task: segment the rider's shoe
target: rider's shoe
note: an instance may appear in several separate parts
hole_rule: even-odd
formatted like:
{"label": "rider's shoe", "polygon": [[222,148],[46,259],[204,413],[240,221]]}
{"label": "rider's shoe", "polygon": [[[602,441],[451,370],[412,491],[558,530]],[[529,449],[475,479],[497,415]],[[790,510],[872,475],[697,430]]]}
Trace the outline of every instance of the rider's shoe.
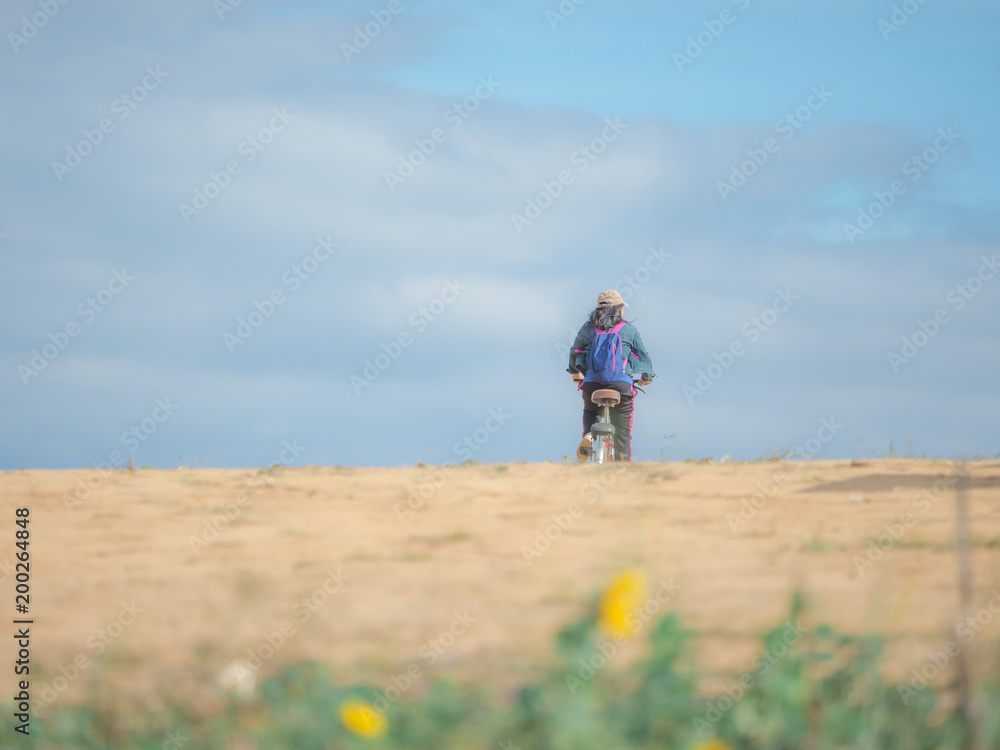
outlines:
{"label": "rider's shoe", "polygon": [[581,461],[587,461],[591,454],[593,442],[592,435],[589,433],[584,436],[579,445],[577,451],[577,458]]}

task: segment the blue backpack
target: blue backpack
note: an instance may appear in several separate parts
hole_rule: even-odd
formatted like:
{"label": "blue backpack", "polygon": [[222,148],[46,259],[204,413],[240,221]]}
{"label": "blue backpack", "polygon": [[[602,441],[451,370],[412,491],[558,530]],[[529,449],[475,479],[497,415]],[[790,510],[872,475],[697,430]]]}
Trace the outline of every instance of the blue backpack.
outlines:
{"label": "blue backpack", "polygon": [[595,327],[595,336],[588,353],[588,368],[587,379],[604,384],[609,384],[625,380],[625,361],[622,342],[619,332],[626,322],[621,322],[608,331],[601,330]]}

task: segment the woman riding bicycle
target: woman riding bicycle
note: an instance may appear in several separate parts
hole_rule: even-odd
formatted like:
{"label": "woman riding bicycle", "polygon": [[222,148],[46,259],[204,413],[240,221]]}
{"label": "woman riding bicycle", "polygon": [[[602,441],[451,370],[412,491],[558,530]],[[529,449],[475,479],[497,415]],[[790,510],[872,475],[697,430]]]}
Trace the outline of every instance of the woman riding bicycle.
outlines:
{"label": "woman riding bicycle", "polygon": [[[610,411],[611,421],[615,428],[614,455],[616,461],[632,461],[631,434],[635,392],[633,374],[638,374],[640,386],[649,384],[655,374],[648,354],[637,329],[623,319],[623,308],[628,306],[617,290],[607,290],[598,295],[598,304],[578,333],[570,353],[568,370],[583,396],[583,438],[577,450],[577,457],[584,461],[589,456],[592,442],[589,434],[598,418],[598,407],[590,400],[594,391],[600,389],[613,389],[620,394],[622,400]],[[596,335],[616,333],[621,342],[620,354],[624,361],[623,374],[612,382],[602,382],[597,374],[588,370],[590,350]]]}

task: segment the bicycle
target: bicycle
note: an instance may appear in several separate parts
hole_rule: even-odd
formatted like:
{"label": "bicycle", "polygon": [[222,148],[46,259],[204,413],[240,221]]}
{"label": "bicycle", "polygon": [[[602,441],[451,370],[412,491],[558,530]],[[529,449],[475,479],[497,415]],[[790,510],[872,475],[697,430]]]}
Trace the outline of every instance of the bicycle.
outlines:
{"label": "bicycle", "polygon": [[[583,437],[592,439],[588,457],[588,461],[599,464],[614,461],[614,448],[615,428],[610,419],[610,409],[620,402],[621,396],[618,391],[611,389],[600,389],[594,391],[591,397],[591,401],[600,408],[597,419],[590,431]],[[651,378],[648,373],[637,374],[632,372],[631,377],[634,384]]]}

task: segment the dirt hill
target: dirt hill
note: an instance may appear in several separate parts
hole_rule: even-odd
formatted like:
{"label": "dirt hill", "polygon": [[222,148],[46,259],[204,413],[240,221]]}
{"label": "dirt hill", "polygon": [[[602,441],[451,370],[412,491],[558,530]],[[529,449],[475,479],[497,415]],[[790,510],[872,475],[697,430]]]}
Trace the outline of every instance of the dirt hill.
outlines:
{"label": "dirt hill", "polygon": [[[304,467],[257,470],[23,471],[0,473],[0,501],[10,529],[2,549],[4,599],[14,606],[15,507],[30,508],[32,672],[62,702],[77,698],[97,675],[153,684],[159,680],[191,681],[210,693],[221,670],[236,659],[259,659],[262,674],[286,660],[307,657],[329,661],[345,678],[360,676],[385,684],[409,671],[417,688],[431,674],[443,672],[514,686],[551,653],[552,638],[618,570],[640,568],[664,608],[677,608],[686,623],[700,632],[698,656],[709,676],[746,672],[758,651],[757,634],[784,620],[793,589],[807,595],[807,623],[824,621],[849,632],[878,631],[890,636],[887,668],[899,676],[945,646],[957,609],[954,509],[958,466],[945,462],[895,459],[869,462],[657,463],[614,466],[527,464],[369,469]],[[974,610],[981,618],[968,647],[983,656],[993,653],[1000,631],[988,607],[1000,608],[1000,521],[1000,463],[968,463],[975,577]],[[16,659],[9,637],[1,650],[6,664]],[[13,689],[12,670],[4,669],[1,689]]]}

